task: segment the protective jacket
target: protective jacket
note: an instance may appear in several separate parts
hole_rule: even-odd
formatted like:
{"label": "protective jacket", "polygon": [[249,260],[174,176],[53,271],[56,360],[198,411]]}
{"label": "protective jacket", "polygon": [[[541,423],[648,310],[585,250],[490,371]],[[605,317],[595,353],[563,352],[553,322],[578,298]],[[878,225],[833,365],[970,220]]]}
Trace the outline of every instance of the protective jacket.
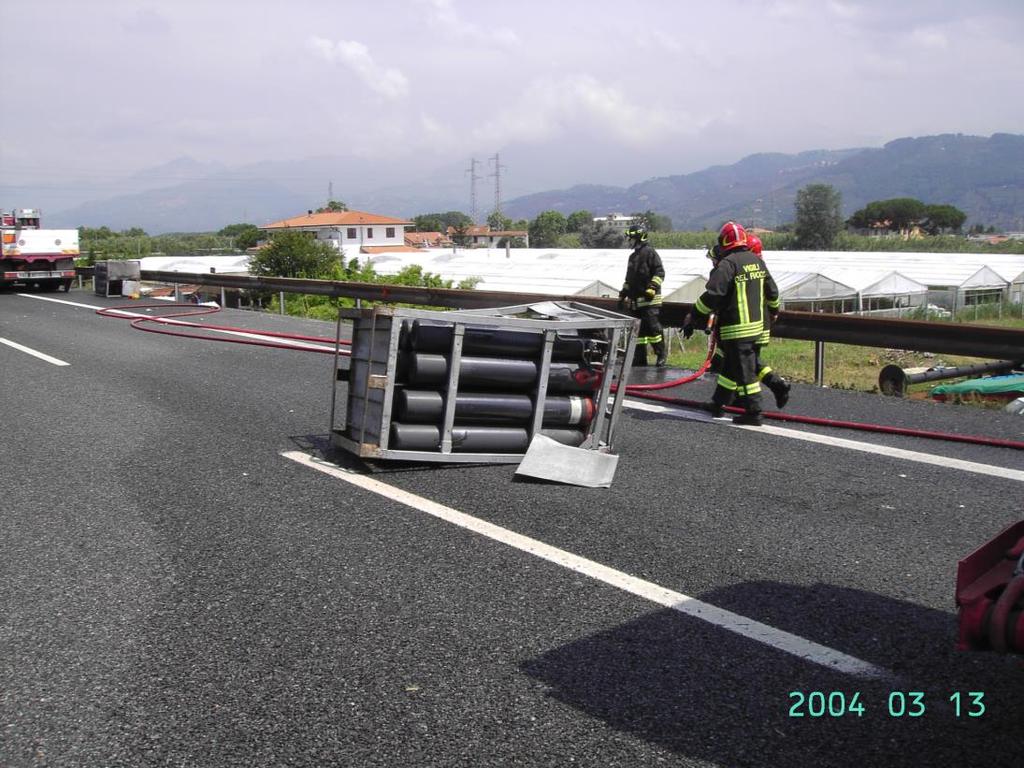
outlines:
{"label": "protective jacket", "polygon": [[646,242],[629,255],[625,280],[620,297],[632,299],[638,309],[647,306],[660,306],[662,302],[661,288],[665,274],[664,268],[658,252]]}
{"label": "protective jacket", "polygon": [[703,315],[717,313],[719,337],[723,342],[756,340],[765,330],[765,308],[770,312],[777,311],[780,305],[778,288],[762,260],[750,251],[741,248],[729,252],[719,261],[712,271],[703,294],[695,302],[695,311]]}

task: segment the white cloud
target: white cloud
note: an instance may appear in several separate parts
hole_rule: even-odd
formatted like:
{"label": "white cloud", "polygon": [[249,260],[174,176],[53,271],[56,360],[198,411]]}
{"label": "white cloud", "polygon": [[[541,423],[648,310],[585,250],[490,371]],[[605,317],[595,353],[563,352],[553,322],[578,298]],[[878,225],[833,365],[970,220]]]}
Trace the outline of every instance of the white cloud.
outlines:
{"label": "white cloud", "polygon": [[911,34],[911,41],[917,45],[924,48],[942,50],[948,47],[949,41],[947,37],[942,31],[935,27],[920,27],[913,30]]}
{"label": "white cloud", "polygon": [[842,2],[839,0],[831,0],[828,4],[830,11],[836,16],[845,20],[853,20],[861,16],[863,10],[858,6],[852,3]]}
{"label": "white cloud", "polygon": [[506,27],[481,27],[463,19],[456,9],[452,0],[424,0],[431,10],[429,20],[431,25],[459,39],[476,40],[483,44],[496,43],[510,47],[519,44],[520,40],[514,31]]}
{"label": "white cloud", "polygon": [[616,86],[603,83],[591,76],[582,74],[556,78],[543,78],[530,83],[516,104],[476,131],[476,138],[494,142],[516,141],[539,142],[569,134],[586,133],[607,136],[636,147],[649,146],[669,136],[694,135],[708,123],[676,109],[662,109],[632,101]]}
{"label": "white cloud", "polygon": [[408,93],[408,80],[401,70],[393,67],[386,67],[377,63],[370,54],[368,47],[358,41],[339,40],[335,42],[314,36],[309,42],[311,49],[326,61],[343,64],[353,71],[367,87],[388,99],[395,100],[405,97]]}

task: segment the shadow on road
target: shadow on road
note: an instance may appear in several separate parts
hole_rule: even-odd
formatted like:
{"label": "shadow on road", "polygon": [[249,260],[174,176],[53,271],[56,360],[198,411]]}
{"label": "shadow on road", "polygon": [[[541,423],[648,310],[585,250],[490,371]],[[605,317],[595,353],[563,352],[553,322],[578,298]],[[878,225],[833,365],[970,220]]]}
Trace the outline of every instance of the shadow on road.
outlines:
{"label": "shadow on road", "polygon": [[[619,730],[632,733],[682,755],[726,766],[850,766],[1009,765],[1021,756],[1024,715],[1024,671],[1014,658],[955,652],[955,615],[861,591],[821,585],[806,588],[772,582],[754,582],[708,593],[700,599],[813,640],[892,671],[893,679],[867,680],[838,673],[668,609],[553,650],[521,665],[525,672],[551,686],[549,695]],[[857,693],[865,712],[811,717],[807,697],[813,692],[840,692],[848,704]],[[971,718],[968,691],[984,691],[985,714]],[[908,715],[918,708],[909,692],[922,692],[926,712],[917,718]],[[958,718],[948,697],[962,691],[962,712]],[[804,705],[793,710],[795,690],[804,694]]]}

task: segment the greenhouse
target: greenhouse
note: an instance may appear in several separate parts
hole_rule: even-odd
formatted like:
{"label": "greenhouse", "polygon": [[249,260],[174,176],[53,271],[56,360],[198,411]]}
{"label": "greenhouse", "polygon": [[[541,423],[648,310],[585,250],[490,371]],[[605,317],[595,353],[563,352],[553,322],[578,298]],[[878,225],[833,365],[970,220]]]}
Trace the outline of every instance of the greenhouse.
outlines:
{"label": "greenhouse", "polygon": [[[951,311],[981,303],[1008,301],[1021,302],[1024,295],[1024,255],[890,252],[798,251],[767,251],[764,258],[779,286],[785,307],[792,310],[875,313],[900,316],[930,303]],[[629,249],[546,249],[450,248],[359,255],[371,262],[380,274],[395,274],[412,263],[455,284],[475,277],[478,289],[567,295],[616,296],[623,281]],[[658,249],[667,273],[661,292],[667,301],[691,303],[700,295],[712,266],[704,249]]]}

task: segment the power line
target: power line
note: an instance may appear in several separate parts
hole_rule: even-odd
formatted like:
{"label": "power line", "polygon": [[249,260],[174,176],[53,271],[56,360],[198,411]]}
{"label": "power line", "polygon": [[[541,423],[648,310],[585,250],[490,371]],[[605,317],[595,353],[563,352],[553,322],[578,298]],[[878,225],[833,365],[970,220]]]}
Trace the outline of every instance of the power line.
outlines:
{"label": "power line", "polygon": [[501,169],[505,168],[507,171],[507,166],[500,164],[499,154],[497,152],[490,160],[494,165],[494,172],[488,175],[495,177],[495,201],[494,212],[501,214]]}
{"label": "power line", "polygon": [[482,178],[476,172],[476,168],[481,162],[471,157],[470,166],[465,172],[470,174],[470,185],[471,217],[474,224],[478,223],[477,218],[478,214],[477,205],[477,193],[476,182]]}

